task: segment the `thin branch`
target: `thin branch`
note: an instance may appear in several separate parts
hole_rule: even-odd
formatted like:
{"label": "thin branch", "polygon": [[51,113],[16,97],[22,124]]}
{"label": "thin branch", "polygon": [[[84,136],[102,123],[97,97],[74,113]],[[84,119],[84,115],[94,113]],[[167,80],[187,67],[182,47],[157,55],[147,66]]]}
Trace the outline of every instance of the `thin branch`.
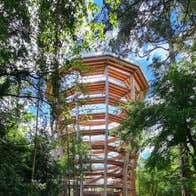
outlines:
{"label": "thin branch", "polygon": [[30,99],[35,99],[40,100],[48,104],[49,105],[50,105],[49,102],[43,99],[40,99],[39,97],[28,95],[19,95],[7,93],[4,94],[0,96],[2,97],[6,97],[7,96],[19,98]]}

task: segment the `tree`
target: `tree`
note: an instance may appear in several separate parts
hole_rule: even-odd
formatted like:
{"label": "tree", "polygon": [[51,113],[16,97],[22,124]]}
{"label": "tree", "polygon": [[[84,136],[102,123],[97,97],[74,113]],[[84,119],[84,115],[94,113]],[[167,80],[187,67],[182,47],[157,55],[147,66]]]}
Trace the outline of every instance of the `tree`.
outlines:
{"label": "tree", "polygon": [[51,152],[52,148],[51,141],[47,132],[40,131],[37,137],[37,145],[36,170],[36,174],[33,183],[31,179],[32,169],[32,164],[34,148],[33,144],[34,138],[34,134],[28,130],[28,126],[33,120],[33,115],[30,113],[24,113],[20,114],[20,121],[18,121],[17,115],[19,107],[8,111],[1,111],[0,118],[1,133],[0,144],[0,150],[1,154],[0,161],[0,174],[2,177],[0,181],[0,194],[3,195],[48,195],[48,193],[51,195],[56,195],[59,190],[58,176],[60,176],[60,171],[59,171],[57,163],[53,161]]}
{"label": "tree", "polygon": [[12,2],[8,1],[1,1],[0,4],[1,8],[0,9],[1,14],[0,21],[0,35],[1,39],[0,44],[0,117],[1,137],[0,141],[1,161],[0,159],[1,165],[0,172],[1,174],[0,193],[10,195],[18,195],[25,194],[29,181],[28,176],[31,171],[30,167],[27,161],[31,149],[28,145],[28,141],[25,139],[24,134],[19,128],[19,122],[24,122],[22,119],[24,115],[22,108],[23,108],[16,97],[20,94],[23,83],[30,74],[25,68],[21,68],[20,63],[26,63],[28,53],[25,46],[29,44],[30,41],[29,34],[30,19],[27,14],[27,7],[24,1],[16,1]]}
{"label": "tree", "polygon": [[146,196],[151,195],[172,195],[176,196],[180,195],[181,191],[181,182],[179,181],[180,177],[180,175],[178,169],[178,160],[176,160],[176,156],[177,152],[178,151],[174,150],[170,154],[170,161],[168,162],[164,162],[165,164],[163,168],[162,169],[155,167],[151,168],[148,163],[148,159],[146,160],[140,159],[138,164],[137,173],[137,191],[138,195],[142,195]]}
{"label": "tree", "polygon": [[[2,0],[0,3],[0,11],[1,15],[0,20],[0,85],[0,118],[1,152],[4,157],[1,157],[1,166],[7,166],[8,169],[1,167],[1,176],[5,176],[1,182],[1,194],[14,194],[18,195],[35,194],[57,194],[59,187],[54,183],[65,174],[58,173],[59,166],[55,161],[51,161],[51,152],[54,145],[50,137],[44,130],[46,127],[43,121],[49,123],[49,118],[46,114],[48,105],[51,105],[54,122],[53,130],[58,132],[58,104],[62,103],[59,97],[59,93],[61,89],[60,81],[61,67],[66,71],[73,67],[80,68],[82,63],[73,59],[80,56],[81,51],[88,50],[91,42],[93,41],[95,33],[102,35],[101,30],[96,23],[90,23],[90,19],[89,14],[97,9],[91,1],[66,1],[62,0],[52,1],[48,1],[20,0],[12,2],[8,0]],[[46,99],[45,95],[46,84],[50,78],[54,86],[52,94],[53,98],[52,102]],[[29,124],[34,121],[31,127],[27,129],[28,134],[24,134],[21,138],[15,138],[20,133],[19,128],[22,123]],[[35,117],[28,121],[22,122],[22,116],[29,112],[33,113]],[[12,140],[8,135],[12,132]],[[35,133],[32,129],[35,128]],[[62,182],[56,184],[61,184]]]}
{"label": "tree", "polygon": [[[119,31],[118,32],[117,37],[111,40],[111,47],[113,48],[113,52],[116,52],[120,55],[126,55],[133,53],[140,57],[145,57],[149,58],[152,57],[152,65],[156,67],[161,65],[165,66],[169,66],[176,61],[176,56],[181,52],[187,52],[188,48],[190,48],[191,42],[194,42],[194,35],[195,27],[194,22],[195,6],[195,2],[191,0],[189,1],[178,0],[168,1],[167,0],[161,1],[160,0],[154,1],[149,0],[144,2],[135,0],[129,1],[125,0],[120,2],[117,11],[111,10],[109,4],[107,5],[109,12],[115,13],[117,18]],[[166,57],[164,58],[159,56],[160,51],[166,53]],[[156,55],[152,56],[152,52],[156,52],[157,51]]]}
{"label": "tree", "polygon": [[[181,162],[182,177],[189,173],[186,169],[185,163],[189,160],[189,156],[195,156],[194,149],[194,140],[191,142],[193,138],[189,133],[183,133],[182,128],[188,130],[184,127],[177,126],[178,122],[181,126],[183,121],[177,122],[177,117],[175,122],[171,115],[175,116],[174,111],[178,112],[180,106],[174,105],[167,108],[167,104],[171,103],[169,99],[164,100],[164,98],[159,94],[161,86],[161,83],[166,84],[166,80],[161,80],[164,76],[168,74],[167,70],[172,68],[172,64],[176,64],[182,56],[182,54],[190,58],[189,52],[194,44],[194,15],[195,11],[193,7],[194,1],[167,1],[124,1],[120,3],[116,11],[110,9],[110,5],[107,0],[107,3],[106,9],[110,12],[116,13],[119,27],[118,35],[117,38],[112,39],[110,43],[113,51],[119,53],[117,54],[126,56],[133,53],[140,57],[152,57],[151,68],[153,68],[153,72],[156,79],[153,85],[153,91],[152,95],[154,95],[157,102],[165,101],[165,105],[158,104],[154,104],[148,112],[149,117],[145,116],[148,123],[156,121],[157,125],[161,130],[163,125],[159,121],[157,113],[161,111],[161,116],[165,108],[169,110],[164,112],[169,116],[164,116],[167,122],[174,122],[172,128],[171,126],[166,135],[163,131],[160,137],[166,138],[162,144],[155,136],[156,144],[160,147],[161,145],[166,146],[165,141],[169,138],[174,142],[171,138],[174,132],[173,129],[178,131],[179,135],[175,135],[175,141],[178,136],[179,151]],[[134,121],[130,123],[132,128],[132,126],[139,126],[136,121],[141,122],[140,128],[146,127],[141,116],[137,118],[136,115],[131,117]],[[164,58],[155,53],[154,57],[150,54],[159,49],[167,53]],[[167,81],[173,83],[180,75],[174,75],[172,80],[170,76]],[[180,115],[180,120],[185,117],[182,111],[176,114]],[[182,189],[185,195],[188,194],[185,185]],[[186,155],[191,147],[193,153]],[[194,82],[194,78],[190,77],[190,81]],[[184,146],[182,143],[186,143],[186,142],[190,144]],[[181,84],[179,84],[177,88],[181,89]],[[141,105],[138,109],[145,107]],[[160,154],[164,154],[162,150]],[[159,84],[156,87],[155,83]],[[193,110],[191,115],[194,115]],[[188,134],[190,138],[188,140]],[[192,158],[194,164],[194,158]],[[169,92],[170,88],[167,89]],[[183,137],[180,136],[182,133]]]}
{"label": "tree", "polygon": [[[61,176],[64,176],[63,175],[60,170],[60,167],[58,161],[55,161],[52,155],[53,145],[49,135],[48,130],[40,130],[38,135],[36,137],[36,143],[37,141],[36,148],[37,150],[35,164],[35,174],[32,185],[30,194],[48,195],[57,195],[62,189],[61,180]],[[34,153],[32,145],[31,159],[32,161]]]}
{"label": "tree", "polygon": [[[122,143],[121,145],[126,147],[125,148],[125,161],[124,172],[125,179],[123,194],[126,195],[136,195],[136,184],[135,186],[136,180],[136,170],[138,158],[142,148],[142,135],[141,131],[137,129],[133,129],[134,124],[131,124],[136,122],[131,119],[134,117],[129,114],[134,111],[133,110],[132,104],[128,104],[122,108],[124,111],[126,115],[126,120],[123,121],[114,133],[119,139]],[[128,177],[128,172],[129,174],[129,180]],[[129,183],[129,189],[128,186],[128,181]],[[136,116],[139,114],[135,114]],[[140,110],[137,111],[140,112]]]}
{"label": "tree", "polygon": [[[169,162],[169,153],[175,148],[183,147],[179,152],[180,163],[179,166],[181,173],[181,182],[183,195],[190,195],[191,191],[193,191],[188,184],[190,178],[194,178],[195,164],[195,135],[194,131],[195,125],[195,109],[196,103],[194,98],[195,94],[195,84],[196,82],[194,64],[195,61],[193,57],[192,61],[182,61],[181,63],[174,65],[163,75],[156,78],[152,84],[151,93],[151,102],[143,103],[139,103],[132,107],[130,111],[127,119],[123,124],[124,127],[128,127],[127,131],[123,134],[125,138],[132,134],[141,132],[141,130],[146,129],[152,132],[153,137],[148,142],[148,144],[155,147],[149,160],[152,167],[163,168],[166,163]],[[177,155],[175,159],[178,159]]]}
{"label": "tree", "polygon": [[9,112],[5,112],[1,111],[0,118],[1,135],[0,144],[0,154],[1,152],[0,161],[0,174],[1,178],[0,183],[0,194],[5,195],[3,194],[7,193],[7,195],[14,195],[12,194],[18,195],[25,194],[26,193],[26,189],[29,181],[28,177],[28,173],[30,175],[31,170],[28,163],[26,159],[29,156],[31,148],[28,147],[28,141],[24,138],[23,133],[23,131],[18,129],[18,124],[16,119],[14,110],[13,110]]}

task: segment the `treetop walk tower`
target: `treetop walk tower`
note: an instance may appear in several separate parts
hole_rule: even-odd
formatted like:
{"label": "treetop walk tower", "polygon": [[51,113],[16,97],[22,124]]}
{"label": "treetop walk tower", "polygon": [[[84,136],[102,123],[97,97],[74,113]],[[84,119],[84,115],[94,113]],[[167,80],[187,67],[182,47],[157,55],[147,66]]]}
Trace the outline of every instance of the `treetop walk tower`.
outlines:
{"label": "treetop walk tower", "polygon": [[[62,72],[61,87],[61,94],[66,94],[64,101],[71,107],[70,111],[73,121],[67,125],[65,122],[69,134],[73,134],[77,137],[81,137],[83,143],[87,143],[90,147],[90,157],[91,169],[83,171],[84,175],[78,186],[78,195],[87,195],[91,196],[102,195],[107,196],[118,195],[131,196],[135,195],[135,171],[137,160],[137,155],[131,154],[127,155],[124,144],[113,134],[113,130],[117,128],[126,117],[123,111],[119,106],[123,106],[130,102],[138,102],[143,101],[147,91],[148,83],[139,66],[115,57],[111,55],[103,55],[99,56],[85,57],[83,59],[84,68],[82,71],[72,70]],[[64,119],[63,115],[60,115],[60,133],[58,133],[62,140],[66,140],[65,133]],[[51,89],[47,88],[48,94],[50,94]],[[83,90],[79,90],[78,83],[81,89],[81,84]],[[61,149],[59,153],[63,153],[64,149]],[[61,112],[63,112],[63,108],[62,106]]]}

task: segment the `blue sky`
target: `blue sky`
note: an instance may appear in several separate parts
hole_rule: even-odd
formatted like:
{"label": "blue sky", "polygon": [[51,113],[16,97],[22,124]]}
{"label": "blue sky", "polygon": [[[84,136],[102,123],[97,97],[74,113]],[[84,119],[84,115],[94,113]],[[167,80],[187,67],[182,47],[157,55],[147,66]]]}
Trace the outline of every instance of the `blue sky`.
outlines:
{"label": "blue sky", "polygon": [[101,8],[103,4],[103,0],[94,0],[94,2],[100,6]]}
{"label": "blue sky", "polygon": [[[129,55],[130,60],[134,63],[140,66],[142,70],[143,71],[145,76],[149,82],[153,79],[152,73],[150,69],[149,70],[148,66],[151,62],[151,60],[148,61],[144,58],[139,58],[134,55]],[[142,153],[141,155],[143,159],[147,159],[150,156],[151,152],[149,148],[146,148]],[[103,1],[101,0],[94,0],[94,2],[100,6],[101,8],[103,4]]]}
{"label": "blue sky", "polygon": [[[153,78],[152,73],[150,69],[148,69],[148,65],[150,64],[150,61],[145,60],[147,59],[135,57],[134,55],[129,55],[129,59],[134,63],[138,65],[143,69],[141,70],[145,73],[144,74],[148,81],[152,80]],[[94,0],[95,3],[101,7],[102,7],[103,3],[103,0]]]}
{"label": "blue sky", "polygon": [[[150,63],[150,61],[147,61],[147,60],[136,57],[133,55],[129,55],[130,60],[134,63],[140,66],[142,69],[148,81],[152,80],[152,73],[149,68],[148,70],[148,66]],[[145,159],[149,157],[151,152],[150,153],[150,149],[147,148],[142,154],[142,157]],[[44,110],[47,114],[46,113],[46,118],[48,119],[50,118],[49,113],[49,106],[46,106],[46,108],[44,108]],[[100,6],[101,8],[103,4],[103,1],[101,0],[94,0],[94,2]],[[36,115],[36,111],[34,107],[30,107],[29,110],[29,111],[35,115]]]}
{"label": "blue sky", "polygon": [[129,55],[130,60],[141,67],[143,72],[144,72],[144,74],[148,81],[151,82],[149,81],[153,79],[153,78],[151,70],[148,68],[148,66],[150,63],[150,61],[148,61],[144,58],[138,58],[134,56],[136,55]]}

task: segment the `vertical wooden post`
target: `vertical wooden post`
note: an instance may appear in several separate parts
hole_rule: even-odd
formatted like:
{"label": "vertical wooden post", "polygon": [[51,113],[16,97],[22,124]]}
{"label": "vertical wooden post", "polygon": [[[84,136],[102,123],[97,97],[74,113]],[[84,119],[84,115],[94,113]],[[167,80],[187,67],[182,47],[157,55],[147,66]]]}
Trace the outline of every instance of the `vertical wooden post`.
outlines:
{"label": "vertical wooden post", "polygon": [[107,167],[108,151],[107,147],[108,143],[108,121],[109,105],[108,107],[109,99],[109,82],[108,69],[108,65],[106,65],[105,72],[105,81],[106,79],[105,84],[105,105],[106,109],[105,114],[105,135],[104,152],[104,196],[107,196]]}
{"label": "vertical wooden post", "polygon": [[75,127],[76,135],[76,141],[79,141],[79,112],[78,99],[78,95],[76,95],[76,101],[75,99],[76,103],[76,123]]}
{"label": "vertical wooden post", "polygon": [[129,196],[136,196],[136,188],[135,186],[136,174],[135,175],[136,171],[135,171],[137,163],[136,164],[137,160],[134,156],[134,158],[132,158],[130,163],[131,165],[129,177],[130,177],[130,192]]}
{"label": "vertical wooden post", "polygon": [[[78,97],[78,96],[77,94],[76,101],[76,141],[79,142],[81,141],[79,141],[80,139],[80,135],[79,131],[80,133],[79,124],[79,109],[78,100],[79,102]],[[83,179],[81,174],[80,177],[80,184],[79,182],[80,186],[79,191],[80,191],[79,195],[82,196],[83,196]],[[82,163],[78,162],[79,165]],[[79,156],[82,156],[80,153]],[[80,157],[79,160],[80,162]]]}
{"label": "vertical wooden post", "polygon": [[136,98],[135,91],[135,84],[134,75],[131,81],[131,100],[135,102]]}
{"label": "vertical wooden post", "polygon": [[128,185],[127,187],[128,183],[127,180],[128,180],[127,176],[128,178],[128,171],[129,157],[129,153],[131,152],[127,151],[125,155],[124,167],[123,170],[124,170],[123,173],[123,179],[124,183],[123,190],[123,196],[128,196]]}
{"label": "vertical wooden post", "polygon": [[[129,196],[134,196],[136,195],[135,184],[135,174],[136,164],[137,160],[135,156],[134,159],[132,156],[130,160],[130,157],[128,161],[131,166],[131,168],[129,168],[129,178],[130,180],[129,185],[130,193],[129,191]],[[134,73],[131,77],[130,83],[131,91],[131,98],[132,102],[136,102],[135,84]],[[131,151],[128,153],[132,155],[132,154],[134,151],[134,145],[131,145]]]}

